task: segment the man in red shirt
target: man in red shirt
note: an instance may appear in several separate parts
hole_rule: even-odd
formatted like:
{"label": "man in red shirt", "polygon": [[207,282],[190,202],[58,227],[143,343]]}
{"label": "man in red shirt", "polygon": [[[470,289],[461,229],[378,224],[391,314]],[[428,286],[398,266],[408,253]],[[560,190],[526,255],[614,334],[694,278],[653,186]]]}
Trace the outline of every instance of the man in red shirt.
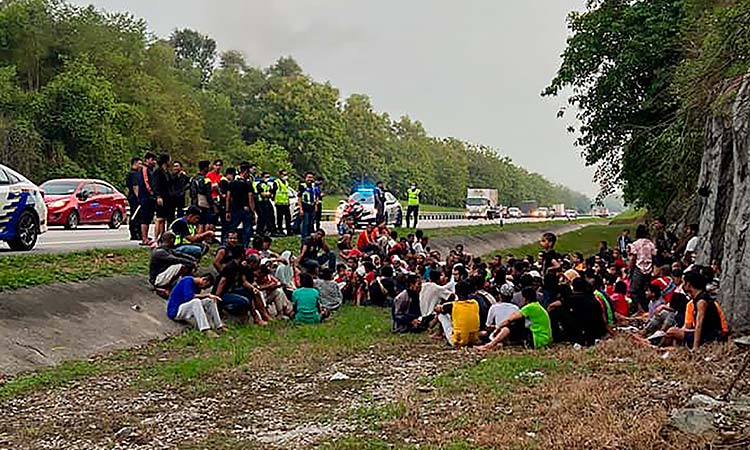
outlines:
{"label": "man in red shirt", "polygon": [[211,182],[212,186],[212,197],[215,199],[219,196],[219,184],[222,179],[222,172],[223,162],[220,158],[214,161],[213,170],[209,172],[206,176]]}

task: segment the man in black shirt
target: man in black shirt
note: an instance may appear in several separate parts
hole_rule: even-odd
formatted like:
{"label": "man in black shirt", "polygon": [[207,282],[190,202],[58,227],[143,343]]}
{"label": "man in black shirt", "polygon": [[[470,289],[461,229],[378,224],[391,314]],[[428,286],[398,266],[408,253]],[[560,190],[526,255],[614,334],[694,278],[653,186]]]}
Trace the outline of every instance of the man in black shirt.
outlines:
{"label": "man in black shirt", "polygon": [[325,231],[321,229],[317,231],[304,240],[301,249],[298,264],[307,269],[312,265],[325,264],[327,263],[330,270],[335,272],[336,260],[336,255],[330,249],[325,240]]}
{"label": "man in black shirt", "polygon": [[173,161],[173,180],[171,192],[172,204],[175,209],[175,216],[179,218],[184,216],[186,204],[185,199],[185,194],[189,184],[190,180],[187,174],[183,168],[182,163],[178,161]]}
{"label": "man in black shirt", "polygon": [[546,275],[549,272],[558,273],[561,268],[560,260],[560,256],[554,249],[557,238],[555,234],[547,232],[549,233],[544,233],[540,242],[544,250],[540,255],[542,259],[542,276]]}
{"label": "man in black shirt", "polygon": [[139,207],[138,198],[138,175],[141,168],[141,159],[137,157],[131,159],[131,169],[126,177],[127,197],[129,205],[129,224],[130,240],[135,241],[141,240],[141,236],[140,223],[136,220],[134,216]]}
{"label": "man in black shirt", "polygon": [[263,172],[261,179],[256,185],[256,191],[258,199],[258,234],[265,235],[275,234],[275,214],[272,202],[276,189],[276,184],[270,181],[270,172]]}
{"label": "man in black shirt", "polygon": [[143,160],[142,166],[138,173],[138,197],[139,209],[137,217],[141,226],[141,245],[151,245],[154,241],[150,240],[148,236],[151,223],[153,219],[156,206],[156,197],[153,186],[154,180],[154,176],[153,171],[156,165],[157,156],[151,152],[147,152]]}
{"label": "man in black shirt", "polygon": [[172,205],[172,185],[173,183],[172,170],[170,163],[170,156],[167,154],[160,154],[157,162],[158,166],[154,171],[153,176],[154,183],[153,187],[156,200],[156,210],[155,239],[158,241],[162,233],[166,230],[167,224],[171,224],[174,220],[174,208]]}
{"label": "man in black shirt", "polygon": [[376,225],[380,225],[386,221],[385,208],[386,199],[385,192],[384,183],[380,180],[376,185],[373,195],[374,195],[374,205],[376,213]]}
{"label": "man in black shirt", "polygon": [[244,247],[248,246],[253,233],[253,228],[255,217],[255,207],[253,183],[248,180],[250,167],[249,163],[240,163],[240,175],[236,177],[233,169],[227,169],[226,174],[230,181],[226,198],[226,213],[227,231],[236,231],[241,223],[243,230],[241,241]]}

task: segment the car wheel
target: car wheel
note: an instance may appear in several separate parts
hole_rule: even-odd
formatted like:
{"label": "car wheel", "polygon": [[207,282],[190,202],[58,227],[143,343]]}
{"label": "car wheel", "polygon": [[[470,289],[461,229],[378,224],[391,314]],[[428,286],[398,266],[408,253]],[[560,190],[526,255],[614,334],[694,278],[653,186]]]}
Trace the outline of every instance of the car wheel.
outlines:
{"label": "car wheel", "polygon": [[77,211],[73,210],[69,215],[66,221],[65,226],[66,229],[73,230],[77,228],[80,223],[80,217]]}
{"label": "car wheel", "polygon": [[37,241],[39,233],[39,227],[38,220],[35,214],[27,210],[21,213],[16,226],[16,237],[8,242],[11,249],[15,251],[28,251],[34,248]]}
{"label": "car wheel", "polygon": [[110,229],[119,229],[122,224],[123,220],[123,216],[120,210],[115,210],[112,215],[110,221],[108,225]]}

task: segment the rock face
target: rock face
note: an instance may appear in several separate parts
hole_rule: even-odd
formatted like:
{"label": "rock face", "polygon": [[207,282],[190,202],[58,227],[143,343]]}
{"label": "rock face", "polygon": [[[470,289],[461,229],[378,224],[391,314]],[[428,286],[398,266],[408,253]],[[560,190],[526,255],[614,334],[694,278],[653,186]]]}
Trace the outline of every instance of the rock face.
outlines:
{"label": "rock face", "polygon": [[750,331],[750,250],[747,246],[747,234],[750,223],[750,137],[750,75],[746,75],[739,86],[736,96],[726,114],[713,117],[707,125],[707,148],[704,154],[698,186],[702,195],[700,202],[700,243],[698,264],[708,264],[713,260],[720,260],[722,271],[720,291],[720,300],[729,321],[735,332],[745,333]]}

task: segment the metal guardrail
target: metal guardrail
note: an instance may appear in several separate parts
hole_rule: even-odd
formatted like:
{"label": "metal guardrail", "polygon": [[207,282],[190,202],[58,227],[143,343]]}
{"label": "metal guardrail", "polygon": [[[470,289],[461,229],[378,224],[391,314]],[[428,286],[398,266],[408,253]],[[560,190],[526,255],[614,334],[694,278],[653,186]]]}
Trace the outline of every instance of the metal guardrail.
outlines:
{"label": "metal guardrail", "polygon": [[[437,221],[448,220],[462,220],[466,219],[466,214],[462,212],[419,212],[419,220],[433,220]],[[336,211],[332,210],[322,210],[322,217],[324,221],[332,221],[335,217]],[[405,214],[404,219],[405,221]]]}

